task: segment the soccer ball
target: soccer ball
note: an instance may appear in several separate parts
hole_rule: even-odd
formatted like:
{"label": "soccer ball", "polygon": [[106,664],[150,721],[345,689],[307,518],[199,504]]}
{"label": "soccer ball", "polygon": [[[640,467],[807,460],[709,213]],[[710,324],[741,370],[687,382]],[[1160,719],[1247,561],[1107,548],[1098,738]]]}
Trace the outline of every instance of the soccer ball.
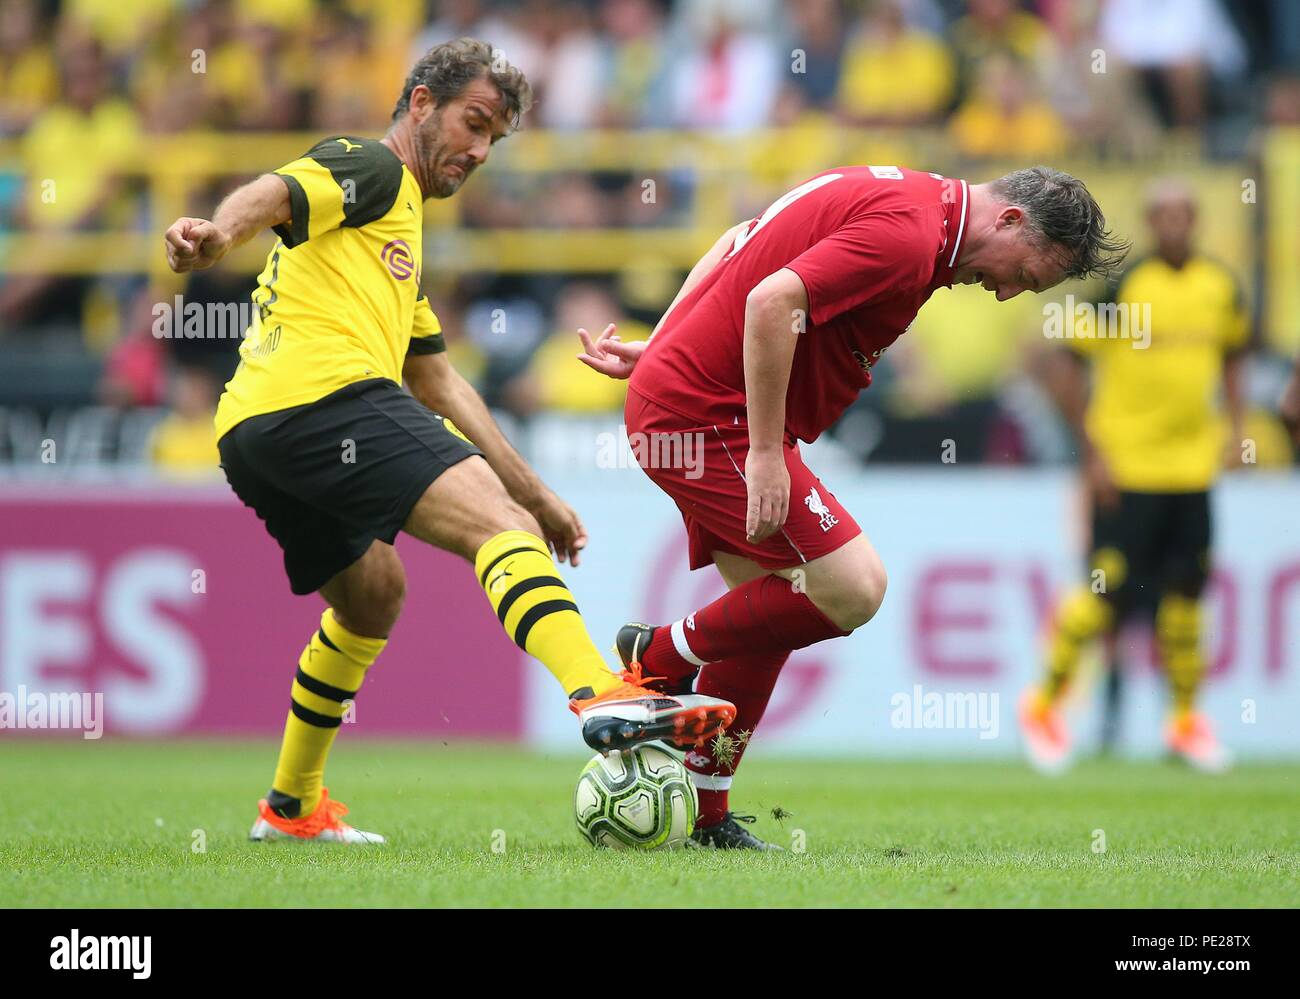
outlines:
{"label": "soccer ball", "polygon": [[576,787],[574,802],[576,822],[582,835],[594,845],[622,849],[655,849],[680,847],[688,840],[694,828],[698,805],[697,793],[682,763],[663,747],[643,745],[627,751],[595,756],[583,768]]}

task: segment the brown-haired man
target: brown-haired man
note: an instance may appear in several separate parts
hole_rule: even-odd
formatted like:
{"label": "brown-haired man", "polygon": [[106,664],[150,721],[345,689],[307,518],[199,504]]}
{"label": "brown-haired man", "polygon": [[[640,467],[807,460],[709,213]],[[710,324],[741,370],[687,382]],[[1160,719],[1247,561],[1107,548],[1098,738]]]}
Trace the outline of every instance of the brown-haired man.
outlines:
{"label": "brown-haired man", "polygon": [[278,235],[252,297],[258,311],[241,348],[241,363],[220,401],[216,421],[222,465],[233,489],[281,545],[293,592],[319,592],[329,606],[300,659],[275,780],[250,834],[253,839],[288,837],[350,843],[383,842],[342,822],[346,807],[330,799],[321,782],[325,760],[342,718],[397,620],[404,594],[404,571],[392,543],[399,530],[470,560],[506,632],[561,681],[589,745],[605,751],[665,737],[687,746],[717,733],[735,715],[732,704],[700,695],[666,698],[643,688],[637,673],[612,674],[595,648],[551,555],[576,563],[587,538],[576,513],[543,484],[498,430],[480,397],[447,361],[438,321],[419,289],[424,199],[451,197],[530,107],[531,93],[525,77],[482,41],[463,39],[435,47],[414,65],[382,141],[343,135],[323,140],[300,159],[237,190],[219,206],[212,220],[180,218],[165,233],[169,264],[178,273],[210,266],[266,227]]}

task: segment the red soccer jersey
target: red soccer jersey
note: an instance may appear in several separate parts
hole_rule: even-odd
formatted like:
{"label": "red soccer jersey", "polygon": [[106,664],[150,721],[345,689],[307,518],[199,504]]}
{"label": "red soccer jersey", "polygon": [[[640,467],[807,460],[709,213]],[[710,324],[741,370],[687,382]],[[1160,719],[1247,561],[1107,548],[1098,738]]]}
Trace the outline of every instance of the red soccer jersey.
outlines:
{"label": "red soccer jersey", "polygon": [[766,277],[786,267],[800,275],[810,298],[806,329],[798,335],[786,400],[785,426],[788,436],[810,443],[834,422],[871,381],[871,367],[887,347],[907,329],[934,289],[951,284],[967,221],[967,182],[890,166],[842,167],[819,175],[784,195],[748,226],[725,257],[671,313],[635,367],[629,386],[637,393],[704,426],[746,422],[743,338],[746,295]]}

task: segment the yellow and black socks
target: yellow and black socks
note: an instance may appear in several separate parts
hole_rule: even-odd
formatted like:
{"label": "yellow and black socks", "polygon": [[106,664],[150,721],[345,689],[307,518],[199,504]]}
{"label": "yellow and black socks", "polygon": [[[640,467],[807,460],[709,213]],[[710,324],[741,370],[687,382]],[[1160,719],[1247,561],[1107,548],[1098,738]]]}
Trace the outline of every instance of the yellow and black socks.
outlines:
{"label": "yellow and black socks", "polygon": [[1081,586],[1070,593],[1058,604],[1047,652],[1047,675],[1041,693],[1048,702],[1055,702],[1065,689],[1077,670],[1083,646],[1108,629],[1114,620],[1114,611],[1104,598],[1087,587]]}
{"label": "yellow and black socks", "polygon": [[595,695],[615,687],[622,681],[609,669],[588,634],[573,597],[563,580],[545,542],[534,534],[516,529],[493,536],[479,549],[475,562],[475,572],[505,631],[519,647],[540,661],[558,679],[568,696],[587,688]]}
{"label": "yellow and black socks", "polygon": [[1196,598],[1170,593],[1162,597],[1157,607],[1155,627],[1158,647],[1169,680],[1175,712],[1186,715],[1193,710],[1196,696],[1204,673],[1204,660],[1200,646],[1200,605]]}
{"label": "yellow and black socks", "polygon": [[347,631],[336,620],[331,608],[322,615],[320,628],[303,651],[292,687],[291,704],[269,804],[287,818],[305,817],[313,813],[320,802],[323,772],[328,753],[349,706],[359,689],[366,673],[387,644],[387,640],[360,636]]}

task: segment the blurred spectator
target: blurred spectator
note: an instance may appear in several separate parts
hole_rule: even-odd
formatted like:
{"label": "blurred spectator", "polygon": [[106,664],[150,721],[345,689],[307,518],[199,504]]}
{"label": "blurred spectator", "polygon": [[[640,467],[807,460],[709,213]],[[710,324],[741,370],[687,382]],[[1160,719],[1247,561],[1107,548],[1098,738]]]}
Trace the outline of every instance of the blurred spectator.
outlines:
{"label": "blurred spectator", "polygon": [[53,102],[58,92],[58,76],[51,42],[34,0],[7,0],[0,8],[0,136],[22,132],[38,113]]}
{"label": "blurred spectator", "polygon": [[[60,100],[37,114],[21,145],[26,184],[18,215],[21,225],[33,231],[123,227],[131,221],[123,174],[137,154],[140,143],[139,119],[132,107],[112,91],[108,67],[98,42],[69,29],[59,38]],[[86,304],[103,300],[89,295],[95,284],[88,278],[46,274],[19,274],[0,283],[0,320],[17,325],[35,320],[82,323],[89,319]]]}
{"label": "blurred spectator", "polygon": [[1300,448],[1300,354],[1295,359],[1294,365],[1282,393],[1279,405],[1279,415],[1282,422],[1291,435],[1296,445]]}
{"label": "blurred spectator", "polygon": [[151,335],[147,326],[139,325],[135,330],[114,345],[106,359],[99,387],[100,400],[106,405],[121,408],[161,405],[165,399],[167,382],[167,356],[165,343]]}
{"label": "blurred spectator", "polygon": [[1020,355],[1027,345],[1042,344],[1042,303],[1035,295],[1023,294],[1002,304],[982,288],[957,286],[934,294],[923,308],[907,334],[890,347],[890,356],[897,372],[896,390],[908,408],[917,413],[937,412],[956,403],[992,398],[1002,382],[1012,377],[1020,369]]}
{"label": "blurred spectator", "polygon": [[330,133],[360,133],[386,130],[395,102],[395,95],[400,93],[405,70],[394,73],[393,68],[399,64],[389,53],[376,49],[369,21],[343,10],[327,8],[319,16],[314,26],[315,83],[311,98],[311,121],[314,129]]}
{"label": "blurred spectator", "polygon": [[1264,119],[1268,124],[1289,127],[1300,126],[1300,76],[1281,76],[1271,81],[1267,89],[1264,110]]}
{"label": "blurred spectator", "polygon": [[546,333],[546,318],[537,300],[506,284],[502,289],[476,298],[464,311],[464,331],[470,343],[482,357],[483,364],[477,386],[488,405],[506,410],[520,416],[526,416],[536,408],[529,386],[519,380]]}
{"label": "blurred spectator", "polygon": [[[685,272],[676,270],[670,261],[654,254],[643,254],[623,261],[617,276],[617,296],[625,313],[643,327],[651,328],[660,319],[667,303],[671,302],[685,279]],[[709,244],[707,239],[703,242],[706,249]]]}
{"label": "blurred spectator", "polygon": [[[1100,153],[1141,170],[1171,147],[1168,123],[1198,125],[1183,148],[1235,161],[1258,149],[1272,177],[1290,177],[1295,156],[1283,126],[1300,127],[1300,4],[1286,0],[525,0],[0,0],[0,136],[17,136],[0,147],[0,227],[33,233],[64,262],[103,259],[99,233],[122,237],[139,254],[134,235],[155,230],[153,214],[174,198],[207,212],[237,178],[169,168],[188,149],[204,164],[227,132],[262,131],[246,148],[297,154],[321,133],[382,134],[411,60],[434,44],[467,34],[484,37],[530,74],[539,99],[524,128],[565,132],[511,140],[455,204],[428,203],[425,278],[458,366],[479,380],[491,404],[523,414],[545,407],[598,411],[618,404],[577,382],[569,339],[576,322],[600,325],[620,311],[651,324],[675,291],[682,272],[722,226],[759,213],[784,190],[837,162],[897,163],[959,175],[970,157],[1022,162]],[[99,398],[120,406],[159,406],[175,369],[201,367],[221,375],[234,360],[232,341],[161,342],[146,333],[148,304],[171,296],[109,266],[103,274],[0,273],[0,369],[11,396],[40,400],[38,381],[13,373],[36,357],[69,406]],[[866,420],[853,445],[901,458],[931,433],[971,420],[999,439],[989,455],[1040,457],[1053,449],[1035,438],[1039,401],[1030,390],[1019,301],[988,317],[983,293],[960,290],[937,298],[879,367],[876,387],[854,413]],[[1248,277],[1257,263],[1270,287],[1257,289],[1271,312],[1291,317],[1286,278],[1295,245],[1285,225],[1288,189],[1272,181],[1269,198],[1243,216],[1220,204],[1215,239]],[[239,263],[197,276],[183,288],[188,301],[245,301],[257,252]],[[1112,163],[1094,176],[1119,227],[1134,210]],[[697,136],[649,132],[619,147],[575,133],[599,127],[626,129],[690,128]],[[557,260],[525,259],[503,230],[538,230]],[[481,273],[436,266],[470,234]],[[618,293],[572,273],[594,265],[618,279]],[[633,149],[672,149],[671,162],[651,169]],[[1269,336],[1289,345],[1290,319],[1272,318]],[[271,151],[234,164],[233,169],[273,168]],[[913,420],[909,438],[893,424]]]}
{"label": "blurred spectator", "polygon": [[555,6],[550,13],[545,70],[536,87],[538,94],[537,112],[539,126],[561,129],[576,129],[592,127],[597,123],[601,112],[606,73],[605,55],[606,47],[596,32],[593,17],[583,4],[573,2]]}
{"label": "blurred spectator", "polygon": [[233,127],[247,129],[291,129],[305,127],[307,120],[306,108],[310,86],[318,84],[308,36],[304,31],[292,32],[250,10],[240,15],[233,34],[219,46],[208,62],[208,69],[222,106],[225,120]]}
{"label": "blurred spectator", "polygon": [[530,81],[539,81],[545,69],[542,47],[524,31],[518,29],[501,6],[478,0],[429,0],[427,7],[431,20],[417,37],[413,50],[408,53],[407,64],[412,64],[433,47],[443,42],[466,36],[478,38],[501,50],[509,62],[523,71]]}
{"label": "blurred spectator", "polygon": [[1045,6],[1046,21],[1051,32],[1050,69],[1043,81],[1043,91],[1076,142],[1115,155],[1133,156],[1149,152],[1161,141],[1160,130],[1131,68],[1117,60],[1108,60],[1097,34],[1101,0],[1066,0]]}
{"label": "blurred spectator", "polygon": [[[751,213],[758,214],[770,203],[772,191],[787,189],[824,169],[841,156],[843,125],[832,113],[810,105],[803,91],[787,82],[781,89],[773,110],[772,122],[774,129],[752,144],[752,152],[744,175],[745,187],[736,188],[738,194],[744,191],[745,197],[737,199],[737,216],[750,214],[746,202],[754,202]],[[752,194],[744,188],[753,187]]]}
{"label": "blurred spectator", "polygon": [[841,77],[845,38],[845,28],[841,4],[835,0],[792,0],[787,5],[787,15],[791,22],[790,39],[783,57],[793,60],[796,53],[802,53],[802,68],[792,71],[790,81],[808,104],[825,106],[832,103]]}
{"label": "blurred spectator", "polygon": [[233,0],[234,11],[238,22],[253,23],[273,28],[286,33],[308,32],[317,17],[329,10],[331,0],[276,0],[272,4],[262,0]]}
{"label": "blurred spectator", "polygon": [[1109,0],[1103,11],[1100,24],[1101,39],[1108,55],[1139,68],[1159,114],[1166,123],[1181,126],[1201,125],[1206,117],[1209,74],[1233,75],[1245,68],[1243,42],[1215,0]]}
{"label": "blurred spectator", "polygon": [[966,14],[958,19],[951,28],[951,40],[959,69],[960,85],[964,94],[977,85],[981,67],[994,56],[1010,57],[1017,60],[1037,74],[1042,59],[1046,56],[1047,31],[1040,19],[1019,7],[1015,0],[969,0]]}
{"label": "blurred spectator", "polygon": [[955,147],[965,156],[1014,160],[1037,160],[1059,155],[1066,149],[1069,137],[1065,126],[1050,105],[1033,93],[1033,84],[1021,65],[1009,56],[991,56],[983,63],[974,92],[958,109],[951,121],[950,128]]}
{"label": "blurred spectator", "polygon": [[667,75],[668,55],[665,44],[662,12],[655,0],[605,0],[601,5],[602,22],[607,35],[609,65],[607,69],[601,123],[608,127],[633,127],[661,123],[669,103]]}
{"label": "blurred spectator", "polygon": [[557,228],[597,228],[609,220],[610,210],[609,198],[601,191],[592,177],[580,174],[569,174],[557,177],[548,185],[545,197],[535,207],[534,223]]}
{"label": "blurred spectator", "polygon": [[180,367],[173,376],[170,387],[170,411],[153,431],[149,447],[150,458],[155,468],[165,476],[177,478],[215,478],[221,475],[213,419],[221,386],[211,373],[202,368]]}
{"label": "blurred spectator", "polygon": [[37,115],[23,141],[22,150],[28,181],[25,208],[26,222],[34,228],[60,228],[89,225],[114,206],[114,197],[122,191],[120,172],[132,162],[141,144],[139,115],[112,87],[109,67],[97,42],[70,34],[61,42],[59,56],[61,84],[59,101]]}
{"label": "blurred spectator", "polygon": [[742,5],[724,3],[719,0],[704,0],[690,7],[682,45],[672,70],[674,123],[685,128],[739,131],[766,126],[778,87],[781,66],[779,54],[764,32],[751,24],[757,17],[742,18],[737,9]]}
{"label": "blurred spectator", "polygon": [[145,128],[152,133],[173,133],[195,128],[218,119],[216,97],[207,72],[207,59],[215,52],[222,33],[217,7],[209,2],[186,13],[176,12],[163,30],[143,48],[129,71],[129,85],[133,101],[142,116]]}
{"label": "blurred spectator", "polygon": [[[182,286],[184,307],[196,307],[205,316],[230,317],[229,326],[214,324],[209,336],[197,337],[174,336],[164,343],[171,364],[187,367],[202,367],[213,373],[223,383],[232,376],[239,361],[238,351],[246,330],[240,325],[250,317],[247,311],[239,311],[249,300],[256,283],[255,276],[226,268],[214,268],[190,273]],[[157,288],[142,289],[141,295],[148,299],[149,315],[148,324],[153,330],[155,318],[152,311],[155,302],[169,300],[169,294],[160,294]]]}
{"label": "blurred spectator", "polygon": [[575,332],[579,327],[600,331],[610,322],[617,323],[619,336],[627,341],[645,339],[650,335],[650,327],[622,316],[617,302],[611,294],[597,284],[586,282],[572,282],[564,287],[556,299],[554,331],[534,355],[528,374],[531,398],[537,407],[553,411],[577,414],[620,411],[625,400],[626,382],[611,379],[575,362]]}
{"label": "blurred spectator", "polygon": [[1278,67],[1292,71],[1300,71],[1300,6],[1292,0],[1268,0],[1268,7],[1271,30],[1265,41],[1270,47],[1270,54]]}
{"label": "blurred spectator", "polygon": [[876,0],[850,44],[844,62],[844,71],[838,90],[838,104],[841,114],[851,122],[863,124],[908,124],[934,119],[949,107],[954,91],[954,68],[951,56],[941,39],[905,24],[901,7],[897,0]]}
{"label": "blurred spectator", "polygon": [[63,7],[66,20],[77,25],[103,46],[104,50],[112,57],[123,55],[137,47],[140,42],[154,34],[174,5],[174,0],[65,0]]}

